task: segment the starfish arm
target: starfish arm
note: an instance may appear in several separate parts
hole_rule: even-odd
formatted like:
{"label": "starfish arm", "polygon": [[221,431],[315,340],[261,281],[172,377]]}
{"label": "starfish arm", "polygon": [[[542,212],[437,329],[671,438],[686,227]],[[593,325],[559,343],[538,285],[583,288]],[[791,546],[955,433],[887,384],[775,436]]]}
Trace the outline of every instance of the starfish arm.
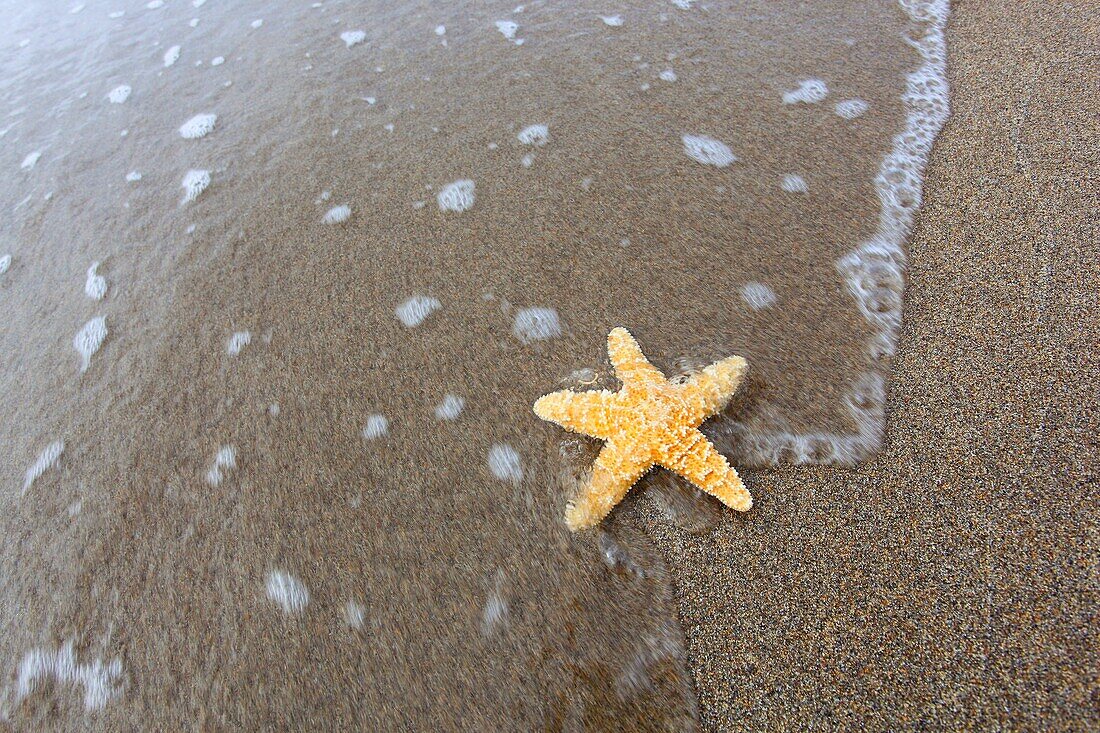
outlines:
{"label": "starfish arm", "polygon": [[619,503],[636,481],[652,467],[653,463],[611,443],[607,443],[595,461],[591,474],[579,496],[567,505],[565,520],[571,531],[579,531],[596,525]]}
{"label": "starfish arm", "polygon": [[615,432],[615,393],[605,390],[578,392],[563,390],[543,396],[534,403],[534,412],[538,417],[555,423],[568,430],[606,440]]}
{"label": "starfish arm", "polygon": [[738,474],[702,433],[693,429],[689,447],[670,457],[668,461],[662,460],[661,464],[682,476],[703,490],[717,498],[730,508],[739,511],[746,511],[752,507],[752,497],[745,488]]}
{"label": "starfish arm", "polygon": [[740,385],[748,369],[748,364],[742,357],[733,356],[707,366],[700,372],[692,376],[682,388],[684,396],[689,406],[692,420],[700,421],[722,410]]}
{"label": "starfish arm", "polygon": [[639,383],[653,382],[658,380],[665,381],[664,375],[646,359],[635,339],[625,328],[617,327],[610,332],[608,338],[608,354],[619,380],[623,382],[624,389],[629,389]]}

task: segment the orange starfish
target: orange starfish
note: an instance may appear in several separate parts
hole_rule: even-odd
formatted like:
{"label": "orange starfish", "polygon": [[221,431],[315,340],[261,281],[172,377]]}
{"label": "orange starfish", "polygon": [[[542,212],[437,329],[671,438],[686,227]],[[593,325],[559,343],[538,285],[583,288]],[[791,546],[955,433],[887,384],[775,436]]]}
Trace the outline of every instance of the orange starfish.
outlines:
{"label": "orange starfish", "polygon": [[710,365],[682,384],[672,383],[648,361],[627,329],[614,328],[608,336],[608,355],[623,386],[619,393],[606,390],[579,392],[564,390],[545,395],[534,403],[535,415],[570,430],[606,441],[578,498],[566,507],[566,523],[573,532],[597,525],[654,464],[672,470],[733,509],[746,512],[753,504],[736,471],[697,428],[705,419],[723,409],[743,379],[748,363],[736,355]]}

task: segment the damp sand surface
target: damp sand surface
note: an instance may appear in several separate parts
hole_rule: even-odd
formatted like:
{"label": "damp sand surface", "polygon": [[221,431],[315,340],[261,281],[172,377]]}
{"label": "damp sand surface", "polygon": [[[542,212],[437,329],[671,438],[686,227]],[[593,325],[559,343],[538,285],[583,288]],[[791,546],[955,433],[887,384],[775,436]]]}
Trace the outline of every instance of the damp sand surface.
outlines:
{"label": "damp sand surface", "polygon": [[[877,233],[882,209],[874,181],[905,122],[906,74],[923,62],[905,36],[921,28],[894,2],[814,4],[758,2],[614,9],[582,2],[509,8],[421,3],[274,7],[260,15],[216,3],[53,14],[11,10],[0,98],[11,174],[0,183],[2,254],[13,257],[0,279],[7,320],[1,338],[4,470],[0,658],[12,672],[1,712],[26,725],[181,728],[195,725],[479,729],[692,729],[700,715],[671,578],[642,520],[656,518],[685,532],[710,531],[726,513],[664,472],[648,477],[605,530],[572,536],[560,518],[593,447],[533,418],[530,403],[558,386],[608,379],[603,342],[611,326],[629,326],[657,365],[674,375],[735,352],[749,359],[754,379],[737,406],[757,422],[722,432],[720,416],[713,432],[732,458],[752,458],[738,435],[858,433],[852,394],[880,421],[882,396],[866,379],[887,374],[889,358],[867,348],[881,330],[858,306],[836,263]],[[84,285],[94,261],[107,294],[89,298]]]}

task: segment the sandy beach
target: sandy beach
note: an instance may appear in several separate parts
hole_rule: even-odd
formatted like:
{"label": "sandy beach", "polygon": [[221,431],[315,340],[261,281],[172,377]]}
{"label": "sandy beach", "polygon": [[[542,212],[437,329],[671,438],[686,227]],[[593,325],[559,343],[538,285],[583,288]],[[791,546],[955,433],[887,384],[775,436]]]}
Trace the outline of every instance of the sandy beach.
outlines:
{"label": "sandy beach", "polygon": [[[901,99],[927,29],[895,4],[834,1],[815,8],[759,2],[590,5],[395,4],[222,8],[189,3],[60,11],[52,26],[13,6],[1,131],[14,176],[3,185],[2,272],[0,516],[0,730],[1084,730],[1100,726],[1096,547],[1098,281],[1095,136],[1098,23],[1087,3],[953,4],[946,34],[951,115],[932,148],[908,254],[900,330],[859,311],[835,263],[883,229],[874,179],[908,117]],[[704,430],[740,466],[756,503],[738,515],[666,472],[648,475],[596,531],[570,533],[561,512],[599,446],[535,419],[532,400],[559,387],[615,386],[602,351],[608,328],[626,323],[670,375],[740,352],[753,364],[750,388]],[[73,334],[105,314],[106,336],[83,356]],[[782,100],[816,75],[829,81],[827,100]],[[769,435],[831,436],[800,450]]]}

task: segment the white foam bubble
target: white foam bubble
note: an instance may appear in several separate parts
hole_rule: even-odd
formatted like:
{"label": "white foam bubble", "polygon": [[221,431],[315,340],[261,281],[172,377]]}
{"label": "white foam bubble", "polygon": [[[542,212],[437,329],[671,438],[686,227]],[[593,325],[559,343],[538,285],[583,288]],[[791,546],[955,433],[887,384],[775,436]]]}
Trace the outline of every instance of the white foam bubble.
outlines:
{"label": "white foam bubble", "polygon": [[799,82],[799,87],[795,90],[784,93],[782,101],[786,104],[795,104],[800,103],[811,104],[815,104],[824,100],[828,94],[828,88],[824,81],[817,79],[806,79]]}
{"label": "white foam bubble", "polygon": [[497,29],[507,40],[514,40],[520,25],[510,20],[498,20],[495,23]]}
{"label": "white foam bubble", "polygon": [[433,313],[441,308],[441,302],[435,298],[421,295],[416,295],[407,299],[397,306],[395,314],[405,327],[411,328],[419,325]]}
{"label": "white foam bubble", "polygon": [[682,139],[685,153],[693,159],[703,164],[718,167],[724,167],[738,160],[729,147],[720,141],[706,136],[696,135],[684,135]]}
{"label": "white foam bubble", "polygon": [[526,127],[517,134],[517,138],[522,144],[540,146],[545,145],[549,140],[549,130],[547,125],[543,124],[533,124]]}
{"label": "white foam bubble", "polygon": [[556,310],[552,308],[535,307],[521,309],[517,312],[514,319],[513,328],[514,335],[525,343],[550,339],[561,335],[562,329]]}
{"label": "white foam bubble", "polygon": [[179,134],[185,139],[198,139],[203,137],[210,133],[214,129],[217,119],[217,115],[213,113],[200,113],[187,120],[179,129]]}
{"label": "white foam bubble", "polygon": [[163,54],[163,64],[165,68],[170,67],[178,61],[181,53],[181,46],[177,45],[173,45]]}
{"label": "white foam bubble", "polygon": [[366,37],[365,31],[361,30],[344,31],[340,35],[340,39],[346,44],[346,48],[350,48],[365,41]]}
{"label": "white foam bubble", "polygon": [[35,167],[42,154],[42,150],[36,150],[25,156],[20,166],[22,170],[29,170]]}
{"label": "white foam bubble", "polygon": [[228,473],[236,468],[236,454],[234,446],[230,445],[224,445],[219,450],[215,456],[214,463],[207,472],[205,477],[206,481],[210,486],[215,487],[219,486],[225,478]]}
{"label": "white foam bubble", "polygon": [[389,423],[388,419],[382,414],[373,414],[368,417],[364,426],[361,432],[363,438],[367,440],[373,440],[383,437],[388,434]]}
{"label": "white foam bubble", "polygon": [[251,336],[250,331],[243,331],[233,333],[226,343],[226,353],[230,356],[237,356],[251,341]]}
{"label": "white foam bubble", "polygon": [[9,253],[4,255],[0,256],[0,275],[6,273],[10,267],[12,261],[12,257]]}
{"label": "white foam bubble", "polygon": [[207,189],[211,181],[210,171],[206,170],[192,169],[187,172],[184,177],[181,184],[185,192],[181,204],[186,204],[194,201],[201,193]]}
{"label": "white foam bubble", "polygon": [[73,347],[79,354],[82,360],[80,371],[85,372],[90,365],[91,358],[99,349],[108,334],[104,316],[99,316],[90,320],[78,331],[73,340]]}
{"label": "white foam bubble", "polygon": [[192,0],[192,6],[195,8],[199,8],[205,4],[207,0]]}
{"label": "white foam bubble", "polygon": [[281,570],[271,570],[266,577],[266,594],[269,599],[279,605],[287,615],[300,615],[306,608],[310,601],[310,592],[303,582],[288,572]]}
{"label": "white foam bubble", "polygon": [[433,30],[437,36],[444,36],[446,33],[446,29],[445,25],[440,24]]}
{"label": "white foam bubble", "polygon": [[464,407],[464,398],[453,394],[446,394],[440,404],[435,407],[434,414],[437,420],[453,421],[457,419]]}
{"label": "white foam bubble", "polygon": [[111,700],[120,694],[120,678],[122,674],[122,661],[116,658],[106,665],[100,658],[86,664],[77,664],[73,643],[69,642],[58,650],[36,648],[26,653],[19,666],[16,685],[16,699],[20,700],[36,691],[42,682],[52,678],[56,685],[71,684],[82,686],[84,691],[84,707],[87,712],[101,709]]}
{"label": "white foam bubble", "polygon": [[126,85],[120,85],[110,91],[107,96],[110,103],[117,104],[121,104],[127,101],[131,94],[132,90],[130,86]]}
{"label": "white foam bubble", "polygon": [[662,80],[670,83],[677,81],[677,75],[673,69],[669,68],[660,72],[659,77]]}
{"label": "white foam bubble", "polygon": [[162,8],[165,5],[164,0],[150,0],[146,5],[146,9],[153,9],[153,10]]}
{"label": "white foam bubble", "polygon": [[790,193],[804,193],[808,192],[808,187],[804,179],[800,176],[796,174],[785,174],[780,185],[783,190]]}
{"label": "white foam bubble", "polygon": [[440,190],[437,196],[437,201],[440,209],[444,211],[463,212],[468,210],[474,205],[476,186],[474,180],[460,179],[446,185]]}
{"label": "white foam bubble", "polygon": [[535,155],[532,153],[527,153],[521,160],[521,164],[526,168],[530,168],[533,164],[535,160]]}
{"label": "white foam bubble", "polygon": [[216,56],[211,60],[210,64],[213,68],[221,65],[225,62],[225,58],[222,56]]}
{"label": "white foam bubble", "polygon": [[488,455],[488,465],[493,476],[502,481],[518,484],[523,480],[523,472],[521,459],[518,453],[509,445],[502,443],[496,443],[491,446]]}
{"label": "white foam bubble", "polygon": [[255,29],[259,29],[264,23],[263,19],[256,19],[251,22],[251,28]]}
{"label": "white foam bubble", "polygon": [[692,5],[695,0],[669,0],[673,5],[681,9],[691,9]]}
{"label": "white foam bubble", "polygon": [[86,280],[84,290],[86,296],[94,300],[101,300],[105,297],[107,290],[107,284],[105,278],[97,273],[97,269],[100,263],[96,261],[88,269],[86,273]]}
{"label": "white foam bubble", "polygon": [[32,465],[26,470],[22,490],[24,494],[39,477],[49,469],[55,466],[65,447],[65,441],[57,440],[50,443],[37,457]]}
{"label": "white foam bubble", "polygon": [[509,606],[504,594],[504,574],[498,570],[493,590],[490,592],[483,610],[481,622],[481,629],[483,636],[490,637],[507,626],[509,614]]}
{"label": "white foam bubble", "polygon": [[868,103],[860,99],[849,99],[837,103],[834,108],[836,114],[845,119],[851,120],[859,117],[866,113],[869,108]]}
{"label": "white foam bubble", "polygon": [[624,22],[622,17],[618,15],[614,15],[612,16],[600,16],[600,18],[605,25],[612,27],[621,27]]}
{"label": "white foam bubble", "polygon": [[777,296],[771,287],[763,283],[757,282],[748,282],[740,288],[740,294],[742,298],[749,306],[755,310],[759,310],[769,308],[775,304],[777,300]]}
{"label": "white foam bubble", "polygon": [[126,175],[126,182],[136,182],[142,180],[142,175],[138,170],[133,170]]}
{"label": "white foam bubble", "polygon": [[333,207],[328,210],[322,219],[323,223],[330,224],[337,224],[345,222],[349,219],[352,213],[350,206],[346,204],[342,204]]}
{"label": "white foam bubble", "polygon": [[359,603],[353,600],[349,600],[345,605],[344,610],[344,619],[346,624],[353,629],[361,629],[366,619],[366,608]]}

